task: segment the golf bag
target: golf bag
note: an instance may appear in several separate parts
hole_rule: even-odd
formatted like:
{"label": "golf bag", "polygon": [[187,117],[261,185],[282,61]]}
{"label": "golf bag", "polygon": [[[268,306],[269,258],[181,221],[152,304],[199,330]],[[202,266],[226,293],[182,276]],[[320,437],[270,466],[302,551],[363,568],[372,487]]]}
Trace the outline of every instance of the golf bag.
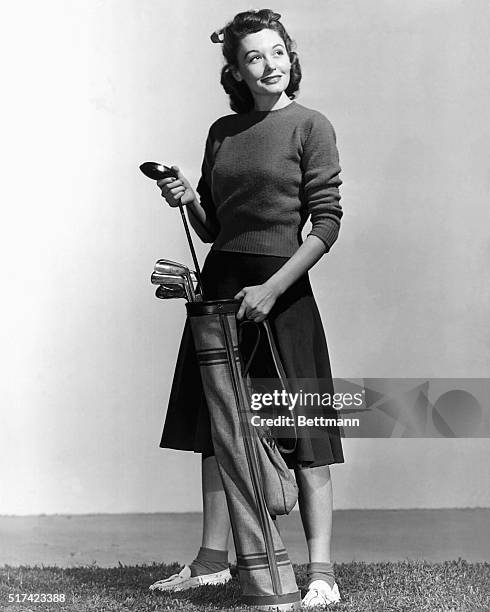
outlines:
{"label": "golf bag", "polygon": [[300,604],[300,595],[291,563],[273,519],[273,515],[288,513],[297,501],[297,489],[294,480],[281,457],[273,440],[260,429],[252,425],[249,398],[249,381],[242,366],[239,348],[236,316],[240,303],[234,300],[191,302],[186,305],[200,368],[203,386],[209,410],[213,445],[227,500],[236,552],[238,572],[242,591],[242,603],[265,609],[295,610]]}

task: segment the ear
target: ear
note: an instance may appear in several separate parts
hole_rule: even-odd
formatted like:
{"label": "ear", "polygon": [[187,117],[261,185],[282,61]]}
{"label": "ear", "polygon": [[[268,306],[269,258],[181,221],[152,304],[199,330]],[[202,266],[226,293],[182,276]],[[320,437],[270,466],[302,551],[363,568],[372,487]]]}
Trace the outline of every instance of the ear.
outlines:
{"label": "ear", "polygon": [[230,70],[232,74],[236,81],[240,82],[243,80],[242,76],[239,71],[235,66],[230,66]]}

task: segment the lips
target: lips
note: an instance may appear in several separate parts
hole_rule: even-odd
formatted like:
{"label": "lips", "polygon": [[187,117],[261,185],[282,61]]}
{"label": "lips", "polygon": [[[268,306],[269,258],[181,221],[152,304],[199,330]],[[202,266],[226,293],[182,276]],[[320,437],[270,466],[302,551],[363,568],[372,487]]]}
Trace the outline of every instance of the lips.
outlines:
{"label": "lips", "polygon": [[274,76],[267,77],[261,80],[264,82],[274,82],[282,77],[280,76],[282,75],[276,75]]}

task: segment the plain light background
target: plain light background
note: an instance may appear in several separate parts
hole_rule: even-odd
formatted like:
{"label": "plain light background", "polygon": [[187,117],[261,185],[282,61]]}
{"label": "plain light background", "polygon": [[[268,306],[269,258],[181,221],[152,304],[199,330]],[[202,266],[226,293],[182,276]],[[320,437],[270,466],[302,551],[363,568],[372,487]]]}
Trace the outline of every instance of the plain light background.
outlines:
{"label": "plain light background", "polygon": [[[189,511],[200,510],[200,456],[158,448],[170,385],[185,315],[184,302],[157,301],[149,279],[155,261],[161,257],[191,263],[178,212],[166,207],[156,187],[137,170],[148,159],[178,165],[196,186],[208,127],[217,117],[231,112],[220,84],[221,48],[209,41],[209,35],[240,11],[263,6],[234,1],[74,0],[27,1],[10,6],[0,39],[3,60],[2,133],[1,315],[0,514]],[[278,1],[272,4],[296,43],[304,74],[297,102],[325,113],[335,127],[342,165],[344,218],[339,241],[310,274],[325,326],[335,377],[489,377],[489,318],[490,84],[488,66],[490,5],[484,0],[337,0],[309,2]],[[346,464],[333,466],[335,508],[384,508],[489,506],[489,439],[385,440],[345,440]],[[209,247],[196,242],[201,263]]]}

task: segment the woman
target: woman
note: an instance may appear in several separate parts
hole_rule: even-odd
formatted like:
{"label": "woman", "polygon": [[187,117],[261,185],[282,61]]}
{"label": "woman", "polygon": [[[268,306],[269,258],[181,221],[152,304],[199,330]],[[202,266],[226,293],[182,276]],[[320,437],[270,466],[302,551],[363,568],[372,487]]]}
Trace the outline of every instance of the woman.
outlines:
{"label": "woman", "polygon": [[[338,234],[342,212],[339,202],[340,170],[334,130],[323,114],[300,105],[294,100],[302,75],[292,41],[279,20],[280,15],[267,9],[240,13],[210,39],[221,44],[226,63],[220,78],[234,112],[215,121],[208,133],[198,190],[199,199],[177,165],[178,179],[163,179],[157,183],[169,206],[186,205],[192,225],[202,240],[213,244],[204,264],[202,276],[207,299],[235,298],[242,301],[237,319],[269,320],[288,379],[309,379],[325,385],[333,392],[329,359],[324,332],[307,274],[309,269],[330,249]],[[195,560],[179,573],[152,585],[150,589],[179,590],[205,584],[223,583],[230,579],[227,556],[230,525],[226,501],[213,451],[209,422],[189,327],[185,326],[160,447],[202,452],[203,524],[202,546]],[[340,600],[330,556],[332,494],[329,464],[344,462],[338,428],[318,428],[301,432],[295,454],[283,457],[294,470],[299,489],[299,506],[309,552],[308,589],[303,606],[326,605]],[[313,228],[302,243],[301,230],[310,215]]]}

